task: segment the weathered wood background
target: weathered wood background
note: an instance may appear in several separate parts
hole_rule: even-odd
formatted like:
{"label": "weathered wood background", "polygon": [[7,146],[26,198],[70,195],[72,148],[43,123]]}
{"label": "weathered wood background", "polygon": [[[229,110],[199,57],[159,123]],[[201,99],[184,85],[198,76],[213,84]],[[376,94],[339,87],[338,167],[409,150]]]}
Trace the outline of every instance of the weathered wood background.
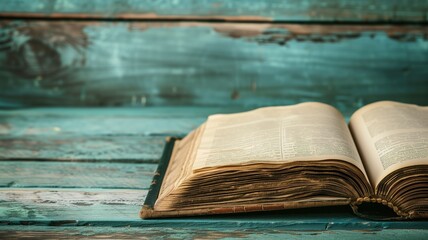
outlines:
{"label": "weathered wood background", "polygon": [[86,22],[15,20],[2,20],[0,35],[0,79],[0,107],[7,108],[45,106],[149,106],[168,105],[226,106],[231,105],[253,107],[292,104],[304,101],[319,101],[329,103],[348,113],[370,102],[387,99],[420,104],[427,104],[428,83],[426,77],[428,73],[428,30],[425,26],[409,25],[398,26],[386,25],[334,25],[219,23],[184,22]]}
{"label": "weathered wood background", "polygon": [[378,100],[387,99],[427,105],[428,42],[427,37],[428,1],[341,1],[333,0],[311,1],[185,1],[134,1],[126,0],[82,1],[39,0],[35,1],[9,1],[1,3],[0,39],[0,108],[11,108],[46,106],[139,106],[180,105],[217,106],[233,105],[253,107],[290,104],[305,101],[322,101],[336,106],[347,115],[362,105]]}
{"label": "weathered wood background", "polygon": [[140,220],[137,213],[145,197],[167,136],[183,136],[203,122],[209,114],[238,112],[268,105],[284,105],[307,101],[319,101],[335,105],[347,118],[362,105],[379,100],[391,100],[428,105],[428,1],[370,0],[353,1],[325,0],[284,1],[216,0],[135,1],[131,0],[12,0],[0,2],[0,236],[10,239],[23,237],[65,239],[83,237],[94,238],[275,238],[310,239],[353,238],[428,239],[428,222],[379,222],[356,218],[347,207],[288,211],[270,213],[160,220]]}

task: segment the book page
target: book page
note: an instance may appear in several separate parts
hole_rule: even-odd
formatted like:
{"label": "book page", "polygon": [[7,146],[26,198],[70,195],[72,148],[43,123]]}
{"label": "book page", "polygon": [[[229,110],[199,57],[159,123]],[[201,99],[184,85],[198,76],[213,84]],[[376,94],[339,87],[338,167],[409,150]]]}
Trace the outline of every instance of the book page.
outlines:
{"label": "book page", "polygon": [[357,111],[351,118],[350,125],[351,129],[360,151],[368,175],[372,185],[377,186],[380,181],[388,174],[398,169],[403,167],[421,164],[428,164],[428,107],[385,101],[371,104],[364,107]]}
{"label": "book page", "polygon": [[190,161],[194,159],[194,155],[196,151],[194,148],[199,144],[200,135],[204,128],[205,124],[203,124],[193,131],[189,133],[186,137],[181,140],[176,140],[172,153],[170,162],[165,174],[164,180],[161,187],[160,192],[158,199],[161,199],[168,195],[172,190],[179,186],[182,181],[191,174],[191,167],[193,163]]}
{"label": "book page", "polygon": [[314,160],[337,159],[347,161],[357,166],[365,173],[355,145],[342,115],[334,108],[328,105],[320,103],[305,103],[297,105],[284,107],[268,107],[242,113],[210,116],[207,121],[193,166],[193,170],[209,167],[216,167],[230,165],[239,165],[253,163],[282,163],[294,161],[309,161]]}

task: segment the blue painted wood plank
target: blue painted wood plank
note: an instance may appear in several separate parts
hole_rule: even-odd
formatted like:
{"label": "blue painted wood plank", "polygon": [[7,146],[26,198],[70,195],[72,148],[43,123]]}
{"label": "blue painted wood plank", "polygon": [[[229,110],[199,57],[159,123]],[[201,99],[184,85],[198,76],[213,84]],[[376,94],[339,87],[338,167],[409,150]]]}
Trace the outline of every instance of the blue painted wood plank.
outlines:
{"label": "blue painted wood plank", "polygon": [[210,114],[221,113],[234,113],[240,111],[249,110],[249,108],[226,106],[219,107],[207,106],[202,107],[200,106],[171,106],[145,107],[138,106],[134,107],[85,107],[65,108],[57,107],[35,108],[31,108],[8,110],[4,110],[0,109],[0,117],[4,119],[5,118],[22,117],[27,116],[29,118],[37,118],[41,117],[44,118],[48,117],[53,118],[57,117],[60,118],[84,118],[88,117],[99,118],[110,118],[114,117],[131,118],[146,118],[150,119],[157,118],[167,118],[173,121],[182,118],[204,118]]}
{"label": "blue painted wood plank", "polygon": [[197,127],[206,119],[208,115],[219,113],[232,113],[247,110],[250,108],[234,107],[150,107],[143,108],[123,108],[125,109],[114,108],[46,108],[18,110],[8,110],[0,111],[0,137],[23,137],[46,136],[58,137],[62,136],[85,137],[89,140],[93,137],[111,135],[109,136],[122,137],[122,141],[126,141],[125,136],[164,136],[185,134]]}
{"label": "blue painted wood plank", "polygon": [[50,188],[46,189],[40,188],[31,189],[27,188],[22,189],[0,188],[0,221],[4,224],[23,224],[23,221],[32,221],[47,225],[57,222],[61,222],[66,225],[82,225],[94,223],[103,224],[103,222],[109,222],[113,224],[120,225],[118,223],[138,220],[138,214],[140,207],[146,196],[147,190],[115,189],[68,189]]}
{"label": "blue painted wood plank", "polygon": [[158,164],[107,163],[101,162],[94,163],[78,162],[52,162],[30,161],[0,161],[0,188],[72,188],[98,188],[121,189],[148,189],[152,180],[154,174]]}
{"label": "blue painted wood plank", "polygon": [[[55,160],[68,161],[128,162],[141,163],[149,163],[158,162],[162,153],[165,142],[165,136],[138,136],[138,132],[133,135],[127,135],[126,131],[121,137],[120,133],[111,133],[116,135],[107,136],[99,135],[89,135],[84,133],[84,127],[81,134],[77,133],[74,136],[70,134],[59,134],[56,136],[48,135],[50,131],[44,128],[42,131],[48,131],[48,134],[33,134],[23,133],[27,135],[21,137],[17,136],[7,137],[0,136],[0,160],[30,160],[51,161]],[[39,129],[37,125],[36,128],[29,129]],[[75,127],[80,126],[76,124]]]}
{"label": "blue painted wood plank", "polygon": [[391,100],[428,105],[428,83],[425,79],[428,75],[428,30],[425,26],[351,25],[252,24],[172,22],[133,22],[109,23],[95,22],[3,21],[1,30],[0,71],[0,107],[59,106],[178,106],[182,105],[203,106],[241,106],[254,107],[292,104],[305,101],[318,101],[332,104],[348,115],[363,105],[378,100]]}
{"label": "blue painted wood plank", "polygon": [[320,208],[241,214],[170,219],[157,219],[145,220],[139,219],[138,212],[146,195],[147,191],[143,190],[91,189],[15,189],[0,189],[0,222],[4,225],[26,224],[30,225],[81,226],[105,226],[158,227],[192,227],[201,229],[208,228],[257,229],[308,230],[316,231],[333,230],[365,230],[369,231],[387,229],[428,229],[428,221],[411,221],[401,222],[373,221],[355,217],[349,207]]}
{"label": "blue painted wood plank", "polygon": [[128,108],[124,109],[114,108],[46,108],[42,109],[8,110],[0,111],[0,160],[43,160],[50,161],[54,160],[75,161],[136,162],[143,163],[156,162],[160,159],[167,136],[182,136],[200,125],[210,114],[238,112],[248,109],[243,108],[187,107],[147,107],[145,108]]}
{"label": "blue painted wood plank", "polygon": [[318,231],[293,231],[278,229],[266,229],[252,228],[246,229],[212,228],[178,228],[174,227],[168,228],[161,228],[149,227],[142,229],[125,227],[119,228],[83,226],[85,227],[68,227],[20,226],[0,226],[0,233],[4,238],[9,239],[34,238],[35,239],[78,239],[82,238],[101,239],[171,239],[175,238],[180,239],[274,239],[296,239],[300,240],[311,239],[319,240],[324,239],[351,239],[388,239],[392,240],[413,239],[426,239],[428,234],[428,230],[405,230],[387,229],[376,231],[350,231],[340,230]]}
{"label": "blue painted wood plank", "polygon": [[406,1],[392,0],[378,0],[374,1],[366,0],[355,1],[349,0],[344,1],[336,0],[306,0],[302,1],[284,0],[266,0],[262,1],[246,0],[235,1],[221,0],[201,0],[197,1],[187,0],[165,1],[159,0],[155,1],[149,0],[138,1],[130,0],[93,0],[89,1],[83,0],[39,0],[27,1],[12,0],[3,2],[0,11],[3,16],[16,17],[41,17],[64,18],[90,18],[113,19],[189,19],[243,21],[326,21],[330,22],[345,21],[352,21],[371,22],[375,21],[394,22],[398,21],[421,22],[426,22],[428,2],[424,0],[410,0]]}

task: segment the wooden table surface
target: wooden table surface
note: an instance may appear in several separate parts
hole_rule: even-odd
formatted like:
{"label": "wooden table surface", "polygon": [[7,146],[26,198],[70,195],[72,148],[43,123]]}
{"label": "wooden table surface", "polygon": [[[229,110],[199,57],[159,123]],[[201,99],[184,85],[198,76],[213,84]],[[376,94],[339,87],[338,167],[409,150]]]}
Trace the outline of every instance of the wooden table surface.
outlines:
{"label": "wooden table surface", "polygon": [[143,220],[138,217],[139,210],[144,200],[154,172],[163,149],[165,136],[182,136],[202,123],[208,114],[233,112],[245,110],[244,108],[148,107],[144,108],[44,108],[21,110],[4,110],[0,112],[0,236],[8,238],[28,236],[44,238],[71,238],[83,235],[89,238],[232,238],[288,238],[295,239],[367,238],[410,239],[428,237],[428,221],[393,222],[371,221],[354,216],[349,207],[325,208],[232,215],[153,220]]}

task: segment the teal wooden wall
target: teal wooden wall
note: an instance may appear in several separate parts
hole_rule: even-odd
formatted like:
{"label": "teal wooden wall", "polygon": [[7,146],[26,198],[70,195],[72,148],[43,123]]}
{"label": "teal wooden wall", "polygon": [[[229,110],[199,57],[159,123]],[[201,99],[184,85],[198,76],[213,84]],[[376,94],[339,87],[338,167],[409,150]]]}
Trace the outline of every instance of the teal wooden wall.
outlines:
{"label": "teal wooden wall", "polygon": [[293,104],[304,101],[319,101],[332,104],[342,109],[352,111],[372,101],[386,99],[423,104],[427,104],[428,80],[428,45],[427,36],[428,30],[425,26],[411,25],[398,26],[382,25],[330,25],[226,23],[176,22],[111,22],[19,20],[2,20],[0,34],[0,107],[57,106],[143,106],[176,105],[220,106],[227,105],[254,106]]}
{"label": "teal wooden wall", "polygon": [[284,105],[307,101],[318,101],[332,104],[348,115],[365,104],[379,100],[393,100],[428,105],[428,39],[428,1],[337,1],[333,0],[311,1],[209,1],[136,1],[124,0],[84,1],[80,0],[68,1],[37,0],[33,1],[7,1],[0,4],[0,108],[15,108],[49,106],[119,106],[134,107],[157,106],[238,106],[252,108],[269,105]]}

